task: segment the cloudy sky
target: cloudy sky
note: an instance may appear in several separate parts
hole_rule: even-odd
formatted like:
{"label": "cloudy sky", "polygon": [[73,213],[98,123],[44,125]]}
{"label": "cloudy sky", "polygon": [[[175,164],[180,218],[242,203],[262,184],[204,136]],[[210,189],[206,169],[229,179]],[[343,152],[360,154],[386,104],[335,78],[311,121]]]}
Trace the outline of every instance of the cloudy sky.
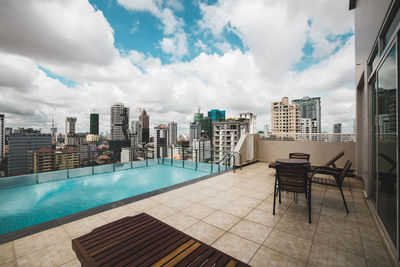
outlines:
{"label": "cloudy sky", "polygon": [[199,108],[205,113],[210,109],[225,109],[228,117],[237,117],[239,112],[254,112],[257,116],[257,127],[261,130],[266,123],[270,124],[270,104],[286,95],[290,99],[319,96],[322,100],[322,129],[331,133],[333,123],[342,122],[344,132],[352,132],[352,125],[355,112],[353,12],[348,10],[348,0],[202,0],[67,0],[2,0],[0,6],[0,113],[6,114],[6,127],[28,127],[41,128],[48,133],[53,114],[59,131],[64,132],[65,116],[76,116],[78,131],[84,132],[89,131],[89,113],[95,108],[100,115],[100,132],[110,132],[110,108],[112,104],[120,102],[129,107],[131,119],[137,119],[139,108],[146,108],[150,116],[150,122],[154,125],[174,120],[178,122],[178,131],[185,134],[195,111]]}

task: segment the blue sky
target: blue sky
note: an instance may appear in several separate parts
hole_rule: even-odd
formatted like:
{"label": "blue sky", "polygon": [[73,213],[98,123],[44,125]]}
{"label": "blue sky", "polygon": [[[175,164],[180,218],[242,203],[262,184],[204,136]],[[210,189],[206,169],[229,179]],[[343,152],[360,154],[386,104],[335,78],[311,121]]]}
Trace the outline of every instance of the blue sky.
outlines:
{"label": "blue sky", "polygon": [[94,108],[100,112],[100,128],[103,133],[109,132],[109,110],[112,105],[119,102],[129,106],[131,119],[137,119],[139,108],[147,108],[152,125],[174,121],[178,122],[178,132],[186,133],[194,113],[200,108],[204,113],[213,108],[226,110],[228,117],[237,117],[240,112],[252,112],[257,115],[257,128],[261,130],[265,124],[270,124],[270,103],[287,96],[291,99],[320,96],[322,100],[322,129],[331,133],[333,123],[341,122],[345,131],[351,131],[355,111],[353,14],[348,9],[347,0],[330,1],[324,0],[293,1],[237,0],[189,1],[179,0],[74,0],[34,1],[23,4],[12,0],[4,0],[0,5],[4,15],[0,17],[0,82],[0,88],[4,93],[0,95],[0,112],[13,119],[8,122],[11,127],[32,127],[50,129],[52,116],[56,116],[56,125],[63,132],[65,116],[76,116],[78,130],[84,132],[88,130],[89,113]]}

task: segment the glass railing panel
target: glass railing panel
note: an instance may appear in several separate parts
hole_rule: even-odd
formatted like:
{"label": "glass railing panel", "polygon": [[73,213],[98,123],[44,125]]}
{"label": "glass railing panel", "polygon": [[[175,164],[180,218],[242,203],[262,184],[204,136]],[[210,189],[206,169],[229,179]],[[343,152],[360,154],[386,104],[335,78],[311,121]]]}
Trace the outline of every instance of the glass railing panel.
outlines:
{"label": "glass railing panel", "polygon": [[162,159],[159,159],[155,158],[157,159],[148,159],[148,166],[154,165],[158,165],[159,163],[160,161],[160,164]]}
{"label": "glass railing panel", "polygon": [[126,169],[130,169],[132,168],[131,163],[132,162],[125,162],[121,163],[115,163],[114,165],[115,171],[126,170]]}
{"label": "glass railing panel", "polygon": [[37,175],[35,174],[29,174],[25,175],[15,176],[4,178],[0,178],[0,188],[4,188],[8,187],[24,185],[35,184],[37,181]]}
{"label": "glass railing panel", "polygon": [[172,162],[172,166],[179,167],[183,167],[183,160],[175,159],[173,159]]}
{"label": "glass railing panel", "polygon": [[164,160],[163,164],[166,165],[171,165],[172,160],[169,158],[164,158]]}
{"label": "glass railing panel", "polygon": [[146,160],[142,160],[138,161],[133,161],[132,164],[133,168],[146,167]]}
{"label": "glass railing panel", "polygon": [[81,168],[69,169],[69,178],[73,178],[78,177],[92,175],[93,173],[93,167],[83,167],[85,168]]}
{"label": "glass railing panel", "polygon": [[98,174],[103,173],[112,172],[114,171],[113,164],[106,164],[108,165],[104,165],[94,166],[93,172],[95,173],[93,174]]}
{"label": "glass railing panel", "polygon": [[184,164],[184,168],[192,169],[196,169],[196,162],[191,161],[187,161],[187,159]]}
{"label": "glass railing panel", "polygon": [[60,171],[55,171],[39,173],[37,175],[37,180],[39,183],[48,182],[66,179],[68,178],[68,170],[58,170]]}

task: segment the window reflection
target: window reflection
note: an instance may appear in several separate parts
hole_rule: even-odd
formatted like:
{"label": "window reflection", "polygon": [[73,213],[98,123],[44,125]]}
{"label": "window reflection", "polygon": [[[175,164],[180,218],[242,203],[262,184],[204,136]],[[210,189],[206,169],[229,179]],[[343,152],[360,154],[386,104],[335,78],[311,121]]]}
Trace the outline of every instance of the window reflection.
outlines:
{"label": "window reflection", "polygon": [[396,221],[397,203],[396,199],[397,185],[397,107],[397,100],[396,95],[397,87],[396,74],[397,70],[396,63],[396,46],[394,46],[389,53],[378,73],[378,85],[376,90],[377,112],[376,121],[377,141],[377,165],[378,187],[378,212],[394,244],[396,244]]}

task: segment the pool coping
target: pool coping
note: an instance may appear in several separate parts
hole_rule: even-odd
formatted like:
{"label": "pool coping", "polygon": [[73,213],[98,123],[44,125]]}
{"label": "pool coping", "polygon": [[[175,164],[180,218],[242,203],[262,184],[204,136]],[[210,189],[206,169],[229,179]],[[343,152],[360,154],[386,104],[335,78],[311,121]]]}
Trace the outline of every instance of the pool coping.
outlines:
{"label": "pool coping", "polygon": [[233,171],[233,169],[226,170],[222,170],[219,172],[213,173],[190,180],[170,186],[134,196],[126,198],[116,201],[105,204],[69,215],[54,219],[41,223],[30,226],[14,231],[1,235],[0,236],[0,245],[21,238],[38,233],[42,231],[46,230],[87,217],[109,210],[129,204],[150,197],[160,194],[165,193],[169,191],[207,179],[220,175],[227,172]]}

